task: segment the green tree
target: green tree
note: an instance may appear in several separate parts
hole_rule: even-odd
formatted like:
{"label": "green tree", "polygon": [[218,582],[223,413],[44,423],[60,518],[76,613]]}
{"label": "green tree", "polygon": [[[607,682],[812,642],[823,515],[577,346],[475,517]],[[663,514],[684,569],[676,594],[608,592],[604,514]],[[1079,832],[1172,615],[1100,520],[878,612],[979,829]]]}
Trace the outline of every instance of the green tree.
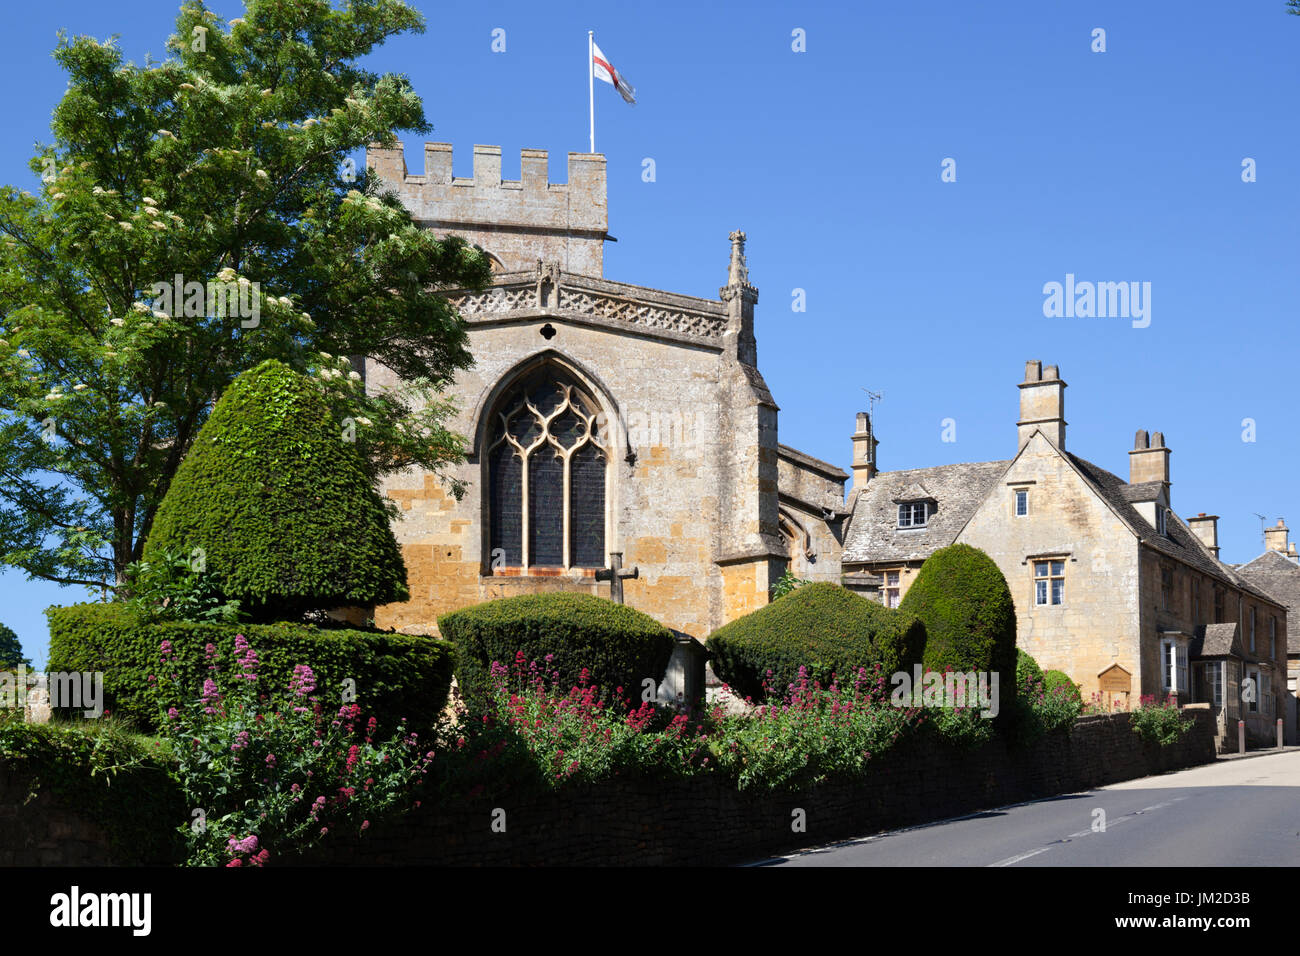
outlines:
{"label": "green tree", "polygon": [[[183,4],[166,60],[141,66],[126,62],[112,41],[62,37],[53,56],[68,74],[68,89],[52,116],[53,143],[40,147],[30,166],[41,177],[38,193],[0,187],[0,563],[65,585],[112,586],[141,554],[160,501],[216,399],[239,373],[271,357],[313,374],[341,429],[351,429],[370,476],[415,463],[439,473],[462,456],[463,440],[444,426],[451,407],[443,391],[455,371],[470,364],[463,322],[437,289],[483,286],[491,272],[485,254],[459,239],[435,239],[371,173],[348,165],[349,156],[371,141],[393,146],[397,131],[429,131],[421,103],[405,77],[368,72],[357,63],[393,35],[423,31],[423,18],[401,0],[350,0],[338,11],[325,0],[247,0],[245,17],[225,23],[198,1]],[[395,371],[406,386],[368,397],[347,357],[370,356]]]}
{"label": "green tree", "polygon": [[0,622],[0,670],[11,670],[20,665],[30,665],[30,661],[24,656],[21,644],[15,632],[7,626]]}
{"label": "green tree", "polygon": [[181,465],[157,513],[145,552],[146,559],[180,551],[194,555],[221,594],[261,620],[294,618],[309,610],[387,603],[408,598],[405,567],[383,503],[352,443],[342,441],[326,404],[313,384],[277,360],[268,360],[238,377],[220,399]]}

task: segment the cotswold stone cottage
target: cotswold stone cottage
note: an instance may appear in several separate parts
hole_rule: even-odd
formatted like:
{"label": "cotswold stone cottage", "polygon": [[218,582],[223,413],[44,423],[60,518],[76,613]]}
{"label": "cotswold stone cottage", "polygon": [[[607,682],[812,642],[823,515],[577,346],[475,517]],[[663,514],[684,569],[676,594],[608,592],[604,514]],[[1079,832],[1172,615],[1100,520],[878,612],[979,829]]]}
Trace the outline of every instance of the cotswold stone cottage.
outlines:
{"label": "cotswold stone cottage", "polygon": [[1253,560],[1235,567],[1241,576],[1285,606],[1288,612],[1284,637],[1269,630],[1267,637],[1270,648],[1275,640],[1284,641],[1287,667],[1285,688],[1278,688],[1282,695],[1283,705],[1281,715],[1284,721],[1286,743],[1293,744],[1300,740],[1300,716],[1297,712],[1297,680],[1300,675],[1300,559],[1294,543],[1289,541],[1289,530],[1281,518],[1277,524],[1264,532],[1264,552]]}
{"label": "cotswold stone cottage", "polygon": [[[546,151],[523,150],[519,181],[503,180],[499,147],[475,146],[472,179],[453,178],[451,146],[426,143],[423,175],[409,172],[403,151],[371,148],[367,161],[427,229],[464,236],[491,255],[497,274],[487,291],[449,293],[467,322],[475,367],[458,375],[452,393],[461,410],[449,426],[469,438],[468,461],[452,473],[468,483],[468,494],[457,502],[433,476],[416,469],[387,478],[382,491],[400,503],[404,518],[394,526],[408,566],[411,601],[377,609],[376,624],[435,634],[440,613],[490,599],[554,589],[610,595],[609,571],[621,558],[623,599],[688,638],[702,638],[723,623],[767,603],[770,586],[788,566],[804,578],[839,580],[845,472],[778,442],[778,406],[758,370],[753,316],[759,296],[746,271],[744,233],[731,233],[726,283],[712,300],[607,280],[602,264],[607,225],[605,157],[570,152],[567,183],[549,183]],[[371,391],[393,384],[392,372],[370,360],[364,375]]]}
{"label": "cotswold stone cottage", "polygon": [[[1284,689],[1286,607],[1218,558],[1216,517],[1203,515],[1184,521],[1173,513],[1170,501],[1170,451],[1160,433],[1137,432],[1126,480],[1066,450],[1065,387],[1057,368],[1031,360],[1021,383],[1016,452],[1011,459],[888,472],[876,471],[876,443],[868,416],[860,413],[854,437],[854,486],[843,556],[847,583],[879,590],[881,601],[896,606],[927,556],[948,544],[963,542],[984,550],[997,562],[1010,586],[1017,610],[1018,644],[1045,667],[1065,671],[1087,696],[1100,693],[1112,706],[1131,707],[1143,696],[1177,695],[1181,702],[1210,702],[1218,712],[1222,733],[1234,735],[1239,708],[1254,736],[1266,738],[1277,715],[1277,695]],[[1251,676],[1261,691],[1255,707],[1240,705],[1239,682]]]}

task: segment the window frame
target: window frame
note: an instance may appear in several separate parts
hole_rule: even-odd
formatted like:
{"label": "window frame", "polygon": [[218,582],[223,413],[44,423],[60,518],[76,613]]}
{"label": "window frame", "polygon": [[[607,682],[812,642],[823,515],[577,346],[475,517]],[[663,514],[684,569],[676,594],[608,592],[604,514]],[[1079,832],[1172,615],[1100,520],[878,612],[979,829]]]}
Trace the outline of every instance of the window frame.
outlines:
{"label": "window frame", "polygon": [[1174,638],[1161,638],[1161,663],[1162,683],[1164,691],[1171,694],[1185,694],[1190,692],[1187,648],[1186,644]]}
{"label": "window frame", "polygon": [[[610,513],[615,476],[612,449],[615,438],[607,424],[610,419],[594,390],[566,367],[548,361],[515,376],[501,391],[488,415],[481,458],[484,489],[481,499],[486,574],[490,576],[515,576],[538,572],[596,571],[608,566],[611,543]],[[532,459],[551,450],[562,462],[560,478],[560,564],[538,563],[532,553],[535,528],[529,476]],[[593,447],[603,467],[599,536],[600,563],[574,563],[580,547],[575,540],[574,503],[578,499],[573,466],[580,451]],[[492,556],[502,546],[497,537],[496,523],[501,517],[492,513],[493,499],[497,497],[494,454],[507,445],[520,469],[518,518],[519,522],[518,562],[509,561],[499,568]],[[564,435],[552,433],[552,425],[565,419],[570,412],[582,422],[581,432],[569,448],[563,444]],[[531,396],[540,388],[559,387],[559,402],[545,414],[533,404]],[[536,432],[525,449],[510,427],[519,415],[531,415]]]}
{"label": "window frame", "polygon": [[[930,502],[925,500],[900,502],[898,506],[898,521],[897,528],[901,530],[912,530],[928,527],[928,520],[932,513],[929,506]],[[921,513],[921,521],[916,521],[916,510],[919,506]],[[904,523],[904,509],[907,509],[908,521]]]}
{"label": "window frame", "polygon": [[[1033,587],[1033,607],[1057,607],[1064,606],[1065,569],[1066,559],[1062,557],[1052,558],[1034,559],[1031,563]],[[1046,573],[1040,575],[1039,568],[1046,568]]]}
{"label": "window frame", "polygon": [[897,608],[901,600],[900,596],[901,586],[901,570],[884,571],[885,585],[884,591],[885,597],[884,603],[886,607]]}
{"label": "window frame", "polygon": [[1013,517],[1024,517],[1029,516],[1028,489],[1013,489]]}

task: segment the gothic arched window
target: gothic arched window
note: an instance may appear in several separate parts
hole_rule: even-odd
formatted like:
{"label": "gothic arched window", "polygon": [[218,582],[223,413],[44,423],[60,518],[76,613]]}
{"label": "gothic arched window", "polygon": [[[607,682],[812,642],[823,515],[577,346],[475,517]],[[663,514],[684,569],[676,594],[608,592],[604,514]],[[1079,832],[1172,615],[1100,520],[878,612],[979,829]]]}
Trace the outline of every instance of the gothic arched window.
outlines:
{"label": "gothic arched window", "polygon": [[488,425],[487,441],[489,534],[494,568],[501,562],[512,568],[600,568],[606,565],[605,537],[607,442],[599,406],[572,377],[549,364],[524,377],[499,402]]}

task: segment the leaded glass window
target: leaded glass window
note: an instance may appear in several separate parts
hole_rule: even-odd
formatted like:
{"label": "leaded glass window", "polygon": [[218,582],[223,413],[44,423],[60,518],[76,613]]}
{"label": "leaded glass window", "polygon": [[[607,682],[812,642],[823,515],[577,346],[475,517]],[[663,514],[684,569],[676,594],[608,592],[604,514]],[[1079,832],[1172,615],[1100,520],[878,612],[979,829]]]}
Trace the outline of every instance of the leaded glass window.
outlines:
{"label": "leaded glass window", "polygon": [[494,567],[529,568],[598,568],[606,566],[605,529],[608,444],[599,407],[577,382],[553,367],[544,367],[520,382],[498,405],[490,421],[487,441],[489,532]]}

